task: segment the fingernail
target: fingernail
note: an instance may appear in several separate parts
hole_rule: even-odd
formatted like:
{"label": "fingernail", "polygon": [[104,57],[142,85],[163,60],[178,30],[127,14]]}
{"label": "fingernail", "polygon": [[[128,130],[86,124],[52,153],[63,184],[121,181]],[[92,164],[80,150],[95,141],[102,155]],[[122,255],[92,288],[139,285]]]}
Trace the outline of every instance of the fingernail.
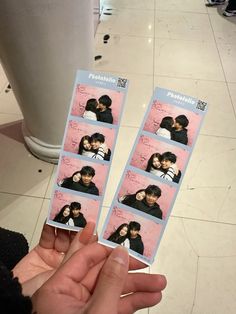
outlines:
{"label": "fingernail", "polygon": [[122,265],[126,265],[128,263],[129,259],[129,257],[127,249],[121,246],[119,246],[115,248],[112,253],[113,260],[114,260],[118,263]]}

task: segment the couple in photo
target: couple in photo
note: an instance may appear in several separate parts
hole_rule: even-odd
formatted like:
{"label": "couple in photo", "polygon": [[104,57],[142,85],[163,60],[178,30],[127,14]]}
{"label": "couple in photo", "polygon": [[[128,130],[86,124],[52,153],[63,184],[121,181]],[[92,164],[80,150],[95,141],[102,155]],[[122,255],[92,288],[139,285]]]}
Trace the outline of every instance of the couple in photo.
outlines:
{"label": "couple in photo", "polygon": [[111,98],[107,95],[102,95],[98,100],[94,98],[89,99],[86,103],[85,110],[83,114],[83,118],[90,119],[90,120],[99,121],[112,124],[113,123],[113,119],[111,107],[112,102]]}
{"label": "couple in photo", "polygon": [[139,223],[135,221],[131,221],[129,224],[125,223],[120,225],[115,232],[112,233],[107,240],[124,246],[142,255],[144,251],[144,247],[141,235],[139,234],[141,227]]}
{"label": "couple in photo", "polygon": [[164,117],[161,122],[160,126],[156,132],[156,134],[161,136],[175,141],[186,145],[188,144],[188,131],[186,127],[188,126],[189,122],[188,118],[184,115],[180,115],[173,119],[172,117],[168,116]]}
{"label": "couple in photo", "polygon": [[79,144],[78,154],[92,158],[101,160],[105,160],[109,161],[111,156],[111,151],[107,146],[105,142],[105,137],[103,134],[99,133],[95,133],[90,136],[88,135],[83,136]]}
{"label": "couple in photo", "polygon": [[87,222],[84,216],[81,212],[81,204],[78,202],[73,202],[69,205],[67,204],[63,206],[59,212],[55,217],[53,220],[53,221],[64,224],[70,226],[75,226],[83,228],[86,226]]}
{"label": "couple in photo", "polygon": [[166,152],[162,154],[156,153],[152,154],[148,161],[147,166],[145,170],[146,171],[164,179],[178,183],[181,177],[181,172],[178,168],[176,164],[177,159],[176,155],[170,152]]}
{"label": "couple in photo", "polygon": [[160,219],[162,219],[163,214],[157,201],[161,195],[161,190],[158,186],[154,185],[149,185],[146,189],[142,189],[137,191],[135,194],[131,194],[125,195],[119,198],[119,202],[126,205],[134,208],[148,214]]}
{"label": "couple in photo", "polygon": [[95,195],[99,195],[99,191],[95,184],[95,183],[92,182],[92,180],[95,175],[95,169],[90,166],[85,166],[81,168],[81,170],[74,172],[71,177],[64,178],[63,180],[58,183],[58,185],[64,188],[65,188],[80,192],[87,193]]}

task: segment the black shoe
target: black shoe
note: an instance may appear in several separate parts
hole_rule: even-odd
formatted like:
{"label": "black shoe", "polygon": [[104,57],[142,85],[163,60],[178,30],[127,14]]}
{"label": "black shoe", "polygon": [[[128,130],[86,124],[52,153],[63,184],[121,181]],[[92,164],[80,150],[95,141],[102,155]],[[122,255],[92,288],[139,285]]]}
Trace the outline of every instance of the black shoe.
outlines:
{"label": "black shoe", "polygon": [[225,0],[207,0],[208,3],[205,5],[209,7],[214,6],[221,5],[225,3],[227,1]]}
{"label": "black shoe", "polygon": [[234,10],[230,10],[229,11],[228,6],[223,13],[224,16],[229,17],[236,16],[236,9]]}

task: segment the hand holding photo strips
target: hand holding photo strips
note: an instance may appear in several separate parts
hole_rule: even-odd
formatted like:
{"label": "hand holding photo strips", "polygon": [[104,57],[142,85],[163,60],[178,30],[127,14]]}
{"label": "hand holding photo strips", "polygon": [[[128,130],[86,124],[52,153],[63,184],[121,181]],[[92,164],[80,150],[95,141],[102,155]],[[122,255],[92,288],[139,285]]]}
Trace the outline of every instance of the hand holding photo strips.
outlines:
{"label": "hand holding photo strips", "polygon": [[72,238],[69,233],[61,230],[55,233],[55,227],[45,225],[38,245],[17,264],[13,271],[18,278],[23,288],[24,295],[30,295],[31,299],[20,294],[21,288],[16,279],[8,278],[11,288],[7,292],[7,297],[9,301],[2,304],[3,313],[7,309],[10,313],[18,311],[26,313],[57,313],[66,314],[81,313],[102,314],[108,310],[111,314],[126,313],[130,314],[140,309],[152,306],[160,302],[161,298],[161,292],[166,286],[165,276],[141,273],[128,273],[128,269],[137,269],[145,265],[129,257],[127,251],[121,247],[112,250],[97,243],[94,234],[94,224],[88,223],[85,229]]}

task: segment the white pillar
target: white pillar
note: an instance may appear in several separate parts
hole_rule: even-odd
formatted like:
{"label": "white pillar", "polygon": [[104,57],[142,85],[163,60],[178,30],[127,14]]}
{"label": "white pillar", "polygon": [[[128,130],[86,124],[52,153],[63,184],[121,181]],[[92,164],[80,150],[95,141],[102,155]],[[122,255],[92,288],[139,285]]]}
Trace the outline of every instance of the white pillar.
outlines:
{"label": "white pillar", "polygon": [[23,134],[27,145],[33,154],[46,161],[57,162],[72,93],[74,79],[77,69],[91,70],[94,54],[93,49],[94,37],[93,0],[41,0],[37,1],[27,0],[22,1],[16,0],[0,0],[0,59],[15,95],[24,117]]}

